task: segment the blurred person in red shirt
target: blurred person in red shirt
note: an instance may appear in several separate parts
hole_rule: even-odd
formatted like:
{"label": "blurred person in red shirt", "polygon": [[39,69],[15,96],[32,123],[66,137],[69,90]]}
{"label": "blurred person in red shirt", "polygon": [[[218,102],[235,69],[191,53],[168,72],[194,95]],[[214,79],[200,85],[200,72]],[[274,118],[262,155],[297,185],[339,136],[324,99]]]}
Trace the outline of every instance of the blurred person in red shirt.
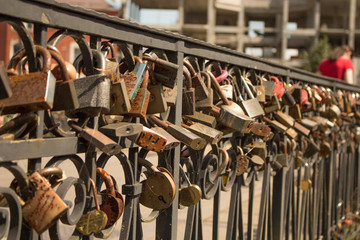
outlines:
{"label": "blurred person in red shirt", "polygon": [[352,50],[349,46],[345,45],[344,46],[340,46],[335,48],[330,56],[322,61],[319,66],[318,69],[321,74],[325,76],[336,78],[347,82],[348,83],[353,84],[354,72],[354,67],[351,59],[352,55]]}

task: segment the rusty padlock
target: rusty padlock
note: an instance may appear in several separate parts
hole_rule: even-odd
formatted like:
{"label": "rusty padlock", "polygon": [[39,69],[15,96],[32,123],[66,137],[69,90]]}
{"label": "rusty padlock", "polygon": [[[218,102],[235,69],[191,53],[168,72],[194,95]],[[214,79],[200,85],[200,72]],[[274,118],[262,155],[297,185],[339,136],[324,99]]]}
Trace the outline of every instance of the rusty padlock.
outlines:
{"label": "rusty padlock", "polygon": [[[150,99],[150,92],[147,88],[148,86],[149,74],[147,70],[144,70],[144,72],[142,76],[142,82],[138,90],[134,99],[131,103],[131,107],[130,111],[126,115],[134,117],[140,117],[145,118],[147,112]],[[142,63],[142,61],[138,56],[134,57],[136,62],[138,63],[138,62]]]}
{"label": "rusty padlock", "polygon": [[10,85],[10,81],[6,72],[5,66],[3,61],[0,61],[0,99],[4,99],[12,96],[12,91]]}
{"label": "rusty padlock", "polygon": [[175,196],[176,186],[172,176],[169,171],[164,168],[160,167],[157,168],[148,161],[142,158],[139,158],[139,164],[145,167],[149,171],[145,174],[147,175],[147,179],[142,181],[142,192],[140,195],[139,202],[143,205],[149,208],[154,209],[163,209],[167,208],[171,205],[173,201]]}
{"label": "rusty padlock", "polygon": [[202,71],[200,73],[202,77],[201,81],[202,80],[208,89],[209,95],[205,99],[194,102],[197,110],[207,109],[211,109],[213,105],[214,93],[212,88],[211,87],[211,81],[210,77],[206,72]]}
{"label": "rusty padlock", "polygon": [[[0,100],[1,112],[3,114],[9,114],[31,112],[50,109],[53,107],[56,80],[50,70],[51,64],[51,56],[48,50],[41,46],[37,45],[36,48],[37,53],[43,58],[43,67],[41,72],[37,72],[20,75],[9,76],[10,84],[13,93],[11,97]],[[13,71],[14,73],[19,61],[26,55],[25,48],[16,54],[10,61],[8,67],[8,71]]]}
{"label": "rusty padlock", "polygon": [[[69,208],[66,204],[57,194],[52,188],[48,180],[37,171],[33,171],[35,172],[29,173],[27,177],[25,173],[21,172],[17,173],[15,179],[10,186],[20,197],[24,204],[22,207],[22,215],[28,225],[35,230],[39,235],[52,226]],[[16,172],[19,169],[15,169]]]}
{"label": "rusty padlock", "polygon": [[127,136],[127,138],[141,147],[150,151],[161,152],[165,150],[166,145],[167,141],[166,137],[159,133],[154,131],[147,127],[143,126],[143,129],[139,135],[135,135]]}
{"label": "rusty padlock", "polygon": [[84,128],[80,127],[75,121],[68,121],[69,126],[79,133],[80,136],[92,145],[96,147],[101,151],[108,155],[115,155],[121,152],[121,146],[115,142],[99,131],[85,126]]}
{"label": "rusty padlock", "polygon": [[106,189],[101,191],[100,194],[102,197],[102,202],[100,206],[101,211],[105,212],[107,216],[108,220],[106,224],[105,229],[110,227],[114,225],[120,217],[123,211],[124,205],[124,201],[122,195],[117,191],[115,189],[112,178],[111,177],[103,168],[97,167],[96,171],[97,175],[98,176],[105,182],[106,188]]}

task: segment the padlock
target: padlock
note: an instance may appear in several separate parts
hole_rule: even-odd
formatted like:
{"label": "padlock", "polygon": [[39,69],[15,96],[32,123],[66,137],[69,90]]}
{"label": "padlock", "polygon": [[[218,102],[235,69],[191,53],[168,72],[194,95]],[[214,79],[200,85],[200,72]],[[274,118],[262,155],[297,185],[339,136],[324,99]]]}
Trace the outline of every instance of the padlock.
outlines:
{"label": "padlock", "polygon": [[[166,96],[164,90],[164,88],[161,83],[158,83],[154,85],[149,85],[148,88],[150,92],[150,97],[149,104],[147,112],[147,114],[161,113],[166,111],[168,109],[168,105]],[[168,89],[167,93],[171,92],[174,93],[173,89]],[[174,89],[177,90],[177,87]],[[177,94],[174,95],[177,96]]]}
{"label": "padlock", "polygon": [[139,200],[140,204],[152,209],[165,209],[169,207],[172,203],[174,199],[176,190],[176,186],[172,176],[169,171],[164,168],[160,167],[157,168],[150,163],[149,161],[139,157],[139,164],[143,166],[148,170],[146,174],[148,179],[142,181],[142,191],[140,195]]}
{"label": "padlock", "polygon": [[277,95],[274,94],[269,101],[266,102],[264,106],[264,112],[267,114],[281,109],[281,107],[278,97],[277,99]]}
{"label": "padlock", "polygon": [[311,130],[312,131],[316,131],[318,129],[319,125],[317,122],[312,120],[308,118],[303,118],[300,123],[306,127],[306,128]]}
{"label": "padlock", "polygon": [[302,118],[301,108],[299,104],[295,104],[294,106],[289,107],[289,115],[294,118],[297,122],[300,122]]}
{"label": "padlock", "polygon": [[215,117],[211,116],[210,115],[195,111],[194,115],[188,115],[182,116],[185,118],[195,122],[198,122],[210,127],[215,128],[217,124]]}
{"label": "padlock", "polygon": [[[22,215],[28,225],[35,230],[39,235],[52,226],[68,209],[68,207],[52,188],[50,184],[45,177],[43,177],[39,172],[35,171],[28,174],[28,178],[23,172],[19,172],[16,175],[16,179],[12,182],[10,186],[19,196],[24,204],[22,207]],[[18,171],[18,168],[13,170]],[[14,168],[12,165],[10,168]]]}
{"label": "padlock", "polygon": [[214,93],[212,88],[211,87],[211,81],[210,77],[207,72],[201,71],[200,73],[202,77],[202,79],[200,80],[204,81],[204,83],[208,89],[209,94],[208,97],[202,100],[198,101],[195,102],[196,109],[199,110],[205,109],[206,110],[211,109],[213,105]]}
{"label": "padlock", "polygon": [[304,152],[303,157],[306,158],[310,158],[315,155],[315,154],[319,152],[319,150],[320,150],[318,145],[314,142],[314,140],[307,138],[304,139],[307,141],[307,147]]}
{"label": "padlock", "polygon": [[103,230],[104,230],[108,221],[108,219],[106,213],[101,210],[98,201],[97,192],[95,184],[91,178],[89,178],[90,184],[92,190],[94,195],[94,199],[96,207],[96,210],[90,211],[85,214],[84,213],[76,224],[76,230],[80,232],[82,234],[86,236],[88,236],[94,233],[99,233]]}
{"label": "padlock", "polygon": [[112,178],[111,177],[103,168],[97,167],[96,171],[97,175],[98,176],[105,182],[106,188],[106,189],[101,191],[100,194],[102,197],[102,202],[100,206],[101,211],[105,212],[106,215],[108,220],[105,226],[105,229],[110,227],[114,225],[120,217],[122,214],[124,206],[124,201],[122,195],[117,191],[115,189]]}
{"label": "padlock", "polygon": [[[108,113],[110,109],[110,86],[111,88],[110,80],[105,73],[100,73],[91,75],[81,78],[74,79],[74,83],[79,103],[79,108],[72,110],[67,110],[66,115],[71,118],[77,118],[82,116],[93,117],[97,116],[100,114]],[[92,49],[92,54],[96,63],[96,65],[100,72],[105,69],[105,58],[103,54],[99,51]],[[84,56],[80,55],[74,60],[74,66],[77,67],[78,71],[81,69],[81,63]]]}
{"label": "padlock", "polygon": [[175,85],[173,89],[163,86],[163,89],[165,100],[167,104],[167,106],[175,106],[177,98],[177,85]]}
{"label": "padlock", "polygon": [[121,115],[129,112],[131,108],[131,106],[127,91],[127,90],[124,79],[119,77],[117,72],[115,80],[111,83],[110,94],[110,109],[108,113],[110,115]]}
{"label": "padlock", "polygon": [[241,101],[240,104],[243,109],[247,115],[251,118],[256,118],[264,115],[265,113],[262,107],[259,102],[254,96],[249,87],[248,84],[252,84],[245,80],[245,79],[242,75],[241,78],[242,85],[245,89],[247,93],[247,97],[251,98],[246,100],[242,99],[241,95],[239,96]]}
{"label": "padlock", "polygon": [[223,84],[221,85],[220,86],[220,87],[226,98],[230,100],[233,100],[233,87],[229,79],[224,79],[221,83]]}
{"label": "padlock", "polygon": [[[186,57],[183,62],[184,65],[190,73],[192,85],[191,87],[193,87],[195,92],[195,101],[199,101],[205,99],[209,97],[209,91],[208,89],[202,80],[202,76],[199,70],[200,70],[198,65],[197,67],[196,65],[197,73],[193,66],[188,59],[191,57]],[[197,63],[196,57],[195,59],[192,59],[192,63]]]}
{"label": "padlock", "polygon": [[220,86],[211,72],[208,72],[213,86],[220,97],[223,103],[220,107],[213,106],[211,112],[216,116],[218,123],[226,127],[228,127],[240,132],[248,132],[251,123],[255,120],[243,114],[243,109],[235,103],[228,100],[221,91]]}
{"label": "padlock", "polygon": [[156,54],[150,54],[144,53],[143,58],[143,60],[146,60],[153,63],[153,65],[152,69],[154,73],[155,79],[156,77],[156,82],[160,83],[164,86],[168,87],[172,89],[176,84],[176,78],[179,67],[178,65],[170,62],[164,59],[159,58]]}
{"label": "padlock", "polygon": [[0,128],[0,139],[3,140],[14,140],[14,139],[23,137],[30,132],[35,128],[38,122],[38,115],[34,113],[24,113],[10,120],[3,124]]}
{"label": "padlock", "polygon": [[270,76],[270,79],[274,81],[275,82],[275,86],[273,92],[273,94],[277,96],[278,99],[281,99],[284,94],[284,90],[285,91],[283,83],[275,76]]}
{"label": "padlock", "polygon": [[96,147],[101,151],[110,156],[111,155],[115,155],[121,152],[121,146],[116,143],[98,130],[92,129],[85,126],[84,128],[80,127],[75,121],[68,121],[69,126],[79,133],[80,136],[84,139],[90,144]]}
{"label": "padlock", "polygon": [[288,128],[285,133],[287,134],[285,135],[292,139],[295,139],[296,138],[298,134],[294,128]]}
{"label": "padlock", "polygon": [[266,161],[267,154],[266,143],[262,141],[259,139],[260,140],[256,140],[251,143],[250,143],[243,147],[250,148],[250,151],[246,154],[250,154],[251,155],[250,160],[257,165],[263,165]]}
{"label": "padlock", "polygon": [[270,100],[274,94],[273,91],[274,93],[275,84],[276,86],[275,82],[270,80],[270,78],[268,78],[268,79],[264,78],[264,80],[266,79],[267,80],[266,81],[263,81],[263,84],[265,88],[265,96],[266,100]]}
{"label": "padlock", "polygon": [[183,206],[189,206],[197,204],[201,199],[202,195],[202,193],[201,189],[198,185],[194,184],[191,183],[188,177],[183,169],[181,165],[179,165],[179,170],[180,168],[181,175],[185,180],[187,184],[187,186],[185,187],[181,187],[179,190],[179,204]]}
{"label": "padlock", "polygon": [[248,71],[245,76],[245,79],[249,79],[254,87],[256,97],[260,103],[264,103],[266,101],[265,90],[265,85],[263,84],[264,80],[264,77],[257,74],[256,75],[255,71],[252,69]]}
{"label": "padlock", "polygon": [[[79,107],[78,97],[76,91],[74,83],[74,79],[70,78],[70,71],[76,71],[72,65],[73,69],[74,70],[70,70],[71,67],[68,67],[65,62],[61,55],[56,51],[48,47],[48,51],[50,52],[51,56],[57,63],[60,70],[61,78],[57,79],[54,98],[54,102],[52,110],[54,111],[67,110],[74,109]],[[54,70],[51,71],[54,72]]]}
{"label": "padlock", "polygon": [[208,143],[213,144],[217,144],[221,139],[223,135],[223,133],[222,132],[210,127],[200,123],[196,123],[189,121],[187,121],[188,124],[192,124],[189,126],[185,124],[180,125],[184,127],[187,129],[197,135],[205,139]]}
{"label": "padlock", "polygon": [[[158,126],[153,126],[155,127],[151,127],[151,130],[165,137],[166,139],[166,143],[164,149],[165,150],[170,150],[180,145],[180,141],[174,137],[165,130],[162,128]],[[151,121],[150,119],[149,121]]]}
{"label": "padlock", "polygon": [[[42,57],[43,63],[43,67],[41,72],[37,72],[20,75],[9,76],[10,84],[13,93],[11,97],[0,100],[1,112],[3,114],[9,114],[31,112],[50,109],[53,107],[56,80],[50,70],[51,64],[51,55],[44,47],[37,45],[36,48],[37,53]],[[25,49],[23,49],[16,54],[10,61],[8,67],[9,71],[14,71],[19,62],[26,54]]]}
{"label": "padlock", "polygon": [[12,91],[10,85],[10,81],[6,72],[5,66],[3,61],[0,61],[0,99],[4,99],[12,96]]}
{"label": "padlock", "polygon": [[183,90],[182,105],[182,114],[185,115],[193,115],[195,112],[195,90],[196,89],[192,88],[192,81],[190,73],[187,69],[188,68],[183,67],[183,70],[184,80],[183,80],[185,87]]}
{"label": "padlock", "polygon": [[287,144],[285,144],[282,140],[280,143],[280,149],[282,149],[282,151],[278,152],[276,155],[276,161],[283,167],[288,167],[289,163],[289,157],[287,149]]}
{"label": "padlock", "polygon": [[285,133],[288,128],[286,126],[275,120],[272,120],[266,117],[263,117],[263,120],[271,127],[277,131],[278,131],[283,134],[285,134]]}
{"label": "padlock", "polygon": [[281,111],[277,111],[273,113],[273,115],[277,121],[278,121],[284,125],[289,128],[293,127],[295,123],[295,119],[293,118],[289,115]]}
{"label": "padlock", "polygon": [[311,131],[309,130],[311,129],[309,129],[297,122],[295,122],[294,125],[294,129],[299,133],[306,137],[308,137]]}
{"label": "padlock", "polygon": [[319,148],[319,156],[321,157],[325,157],[329,156],[329,155],[331,152],[331,147],[329,143],[324,140],[322,141],[321,142]]}
{"label": "padlock", "polygon": [[136,144],[145,149],[150,151],[161,152],[165,150],[166,145],[167,141],[166,137],[144,126],[143,125],[143,129],[139,135],[135,135],[127,136],[127,138]]}
{"label": "padlock", "polygon": [[[143,75],[141,75],[142,79],[142,82],[138,90],[135,97],[131,103],[131,107],[130,111],[126,115],[128,116],[145,118],[147,113],[148,107],[150,100],[150,92],[147,87],[148,87],[149,74],[147,70],[145,68]],[[142,61],[139,57],[135,57],[136,62],[138,63],[142,63]]]}
{"label": "padlock", "polygon": [[284,93],[284,94],[282,98],[282,102],[284,105],[293,106],[296,104],[295,98],[294,98],[290,92],[290,87],[288,87],[284,82],[284,88],[285,86]]}
{"label": "padlock", "polygon": [[162,122],[161,120],[154,116],[150,116],[150,118],[154,123],[163,128],[174,137],[188,146],[195,150],[199,150],[204,148],[206,144],[206,140],[201,137],[180,126],[172,124],[168,122]]}
{"label": "padlock", "polygon": [[236,176],[240,176],[246,172],[249,166],[249,158],[248,156],[244,154],[243,149],[239,146],[237,146],[237,149],[239,152],[236,157]]}
{"label": "padlock", "polygon": [[108,136],[113,137],[125,137],[135,135],[139,135],[143,129],[143,125],[139,123],[138,123],[119,122],[119,123],[108,124],[99,128],[99,131]]}

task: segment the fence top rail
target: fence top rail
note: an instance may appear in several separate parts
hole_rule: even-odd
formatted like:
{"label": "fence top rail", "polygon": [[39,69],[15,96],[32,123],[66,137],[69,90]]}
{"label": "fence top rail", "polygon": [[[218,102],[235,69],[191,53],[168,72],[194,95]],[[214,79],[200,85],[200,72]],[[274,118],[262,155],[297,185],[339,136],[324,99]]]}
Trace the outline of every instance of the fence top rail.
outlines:
{"label": "fence top rail", "polygon": [[212,44],[179,34],[157,29],[95,11],[72,5],[65,3],[56,2],[55,0],[0,0],[0,17],[4,16],[12,18],[18,18],[26,22],[41,24],[51,27],[78,31],[89,35],[112,39],[121,40],[146,47],[163,49],[169,51],[179,51],[185,54],[192,55],[203,58],[214,60],[247,68],[251,68],[283,76],[287,76],[291,79],[327,86],[333,88],[339,88],[356,92],[360,92],[360,86],[352,85],[336,79],[326,77],[299,69],[283,65],[263,59],[247,55],[234,50]]}

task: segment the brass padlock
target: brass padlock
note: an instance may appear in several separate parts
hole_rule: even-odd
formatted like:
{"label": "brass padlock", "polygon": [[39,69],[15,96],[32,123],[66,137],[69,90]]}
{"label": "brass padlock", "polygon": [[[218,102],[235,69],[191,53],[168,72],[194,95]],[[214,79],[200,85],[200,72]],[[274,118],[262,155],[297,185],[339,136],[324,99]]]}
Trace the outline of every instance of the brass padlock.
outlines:
{"label": "brass padlock", "polygon": [[177,85],[175,85],[173,89],[163,86],[163,89],[165,100],[168,106],[175,106],[177,98],[177,93],[178,95],[177,89]]}
{"label": "brass padlock", "polygon": [[302,116],[301,109],[299,104],[295,104],[294,106],[289,107],[289,115],[294,118],[297,122],[300,122],[302,118]]}
{"label": "brass padlock", "polygon": [[102,202],[100,206],[101,211],[105,212],[107,216],[107,222],[105,226],[105,229],[110,227],[114,225],[120,217],[122,214],[124,206],[124,201],[122,195],[117,191],[115,189],[112,178],[111,177],[103,168],[97,167],[96,172],[98,177],[99,176],[105,183],[106,187],[107,188],[99,193],[102,197]]}
{"label": "brass padlock", "polygon": [[273,112],[281,109],[281,106],[278,98],[277,95],[274,94],[269,101],[266,102],[264,106],[264,111],[266,114],[271,113]]}
{"label": "brass padlock", "polygon": [[277,121],[278,121],[284,125],[289,128],[293,127],[295,123],[295,119],[289,115],[281,111],[277,111],[273,113],[273,115]]}
{"label": "brass padlock", "polygon": [[[11,97],[0,100],[1,114],[9,114],[31,112],[50,109],[52,108],[54,99],[56,80],[50,70],[51,64],[51,56],[47,49],[41,46],[37,45],[36,48],[37,53],[42,57],[43,65],[41,72],[37,72],[20,75],[9,76],[10,84],[13,93]],[[25,48],[16,54],[10,61],[8,67],[9,71],[15,72],[16,67],[20,60],[26,55]]]}
{"label": "brass padlock", "polygon": [[142,181],[142,191],[140,195],[139,200],[140,204],[152,209],[165,209],[169,207],[172,203],[174,199],[175,195],[176,186],[172,176],[169,171],[164,168],[160,167],[156,168],[148,161],[142,158],[139,158],[139,164],[145,167],[149,171],[145,174],[147,175],[147,179]]}
{"label": "brass padlock", "polygon": [[105,135],[99,131],[94,129],[89,128],[85,126],[84,128],[80,127],[75,121],[69,121],[68,123],[71,128],[78,132],[80,136],[92,145],[96,147],[101,151],[108,155],[115,155],[121,152],[121,146]]}
{"label": "brass padlock", "polygon": [[286,126],[275,120],[272,120],[266,117],[263,117],[263,119],[267,124],[268,122],[269,126],[283,134],[285,134],[285,133],[288,128]]}
{"label": "brass padlock", "polygon": [[97,195],[97,191],[95,185],[95,184],[91,178],[89,178],[91,188],[93,192],[94,196],[95,206],[96,204],[96,210],[88,212],[87,213],[82,215],[78,222],[76,224],[76,230],[80,232],[82,234],[86,236],[88,236],[92,234],[93,233],[99,233],[103,230],[104,230],[108,220],[106,213],[101,210],[98,201]]}
{"label": "brass padlock", "polygon": [[181,165],[179,165],[179,170],[180,168],[181,175],[185,180],[187,184],[187,186],[185,187],[181,187],[179,190],[179,204],[183,206],[189,206],[197,204],[201,199],[202,195],[202,193],[201,189],[198,185],[194,184],[191,183],[188,177],[184,171]]}

